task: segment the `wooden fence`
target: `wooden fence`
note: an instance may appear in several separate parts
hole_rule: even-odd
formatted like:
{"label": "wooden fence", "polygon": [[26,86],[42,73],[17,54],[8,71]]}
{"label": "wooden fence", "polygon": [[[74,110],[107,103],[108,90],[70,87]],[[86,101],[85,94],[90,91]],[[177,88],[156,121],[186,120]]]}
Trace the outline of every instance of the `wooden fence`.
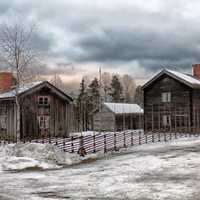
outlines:
{"label": "wooden fence", "polygon": [[[66,152],[73,153],[78,153],[78,152],[80,148],[84,148],[86,154],[95,153],[100,151],[105,153],[111,151],[117,151],[122,148],[126,148],[128,147],[141,145],[149,143],[164,142],[170,141],[175,139],[187,137],[199,137],[200,135],[199,133],[176,133],[178,132],[172,133],[165,132],[161,133],[157,132],[158,133],[152,132],[153,133],[144,134],[143,131],[134,130],[132,131],[128,130],[126,131],[118,132],[100,133],[92,135],[82,136],[78,137],[62,138],[47,138],[26,141],[22,141],[25,143],[26,142],[31,142],[47,144],[48,143],[52,144],[56,146],[62,150]],[[2,143],[5,144],[5,141]]]}
{"label": "wooden fence", "polygon": [[[133,130],[126,130],[128,131],[116,132],[99,133],[97,134],[84,136],[65,138],[45,138],[32,140],[28,140],[20,141],[25,143],[30,142],[46,144],[51,144],[56,146],[62,150],[66,152],[73,153],[78,153],[79,149],[83,147],[87,154],[99,152],[100,151],[105,153],[111,151],[117,151],[122,148],[126,148],[128,147],[141,145],[149,143],[164,142],[180,138],[189,137],[196,137],[200,136],[200,133],[186,133],[176,132],[172,133],[166,132],[161,133],[159,132],[151,132],[144,134],[143,131]],[[0,144],[7,144],[12,142],[6,141],[0,140]]]}

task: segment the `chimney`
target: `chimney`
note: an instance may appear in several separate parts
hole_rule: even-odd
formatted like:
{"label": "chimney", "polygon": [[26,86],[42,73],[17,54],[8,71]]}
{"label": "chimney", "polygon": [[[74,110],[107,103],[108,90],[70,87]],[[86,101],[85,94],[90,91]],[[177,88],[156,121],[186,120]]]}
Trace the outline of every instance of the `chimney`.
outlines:
{"label": "chimney", "polygon": [[13,75],[11,72],[0,72],[0,92],[4,92],[10,90],[15,83]]}
{"label": "chimney", "polygon": [[200,64],[193,64],[192,66],[193,72],[193,76],[196,78],[200,79]]}

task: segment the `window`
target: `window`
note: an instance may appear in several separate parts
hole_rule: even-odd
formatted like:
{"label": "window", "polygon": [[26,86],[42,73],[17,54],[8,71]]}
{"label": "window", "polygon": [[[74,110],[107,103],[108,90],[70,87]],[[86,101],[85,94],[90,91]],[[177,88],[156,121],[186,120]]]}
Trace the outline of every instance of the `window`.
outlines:
{"label": "window", "polygon": [[2,130],[6,130],[7,128],[7,119],[6,115],[0,115],[0,129]]}
{"label": "window", "polygon": [[171,116],[169,115],[163,115],[162,119],[163,121],[163,126],[167,127],[165,126],[171,126]]}
{"label": "window", "polygon": [[6,130],[7,128],[7,107],[5,106],[1,106],[0,109],[0,129],[2,130]]}
{"label": "window", "polygon": [[38,121],[40,130],[41,129],[48,129],[50,124],[49,123],[50,120],[48,119],[50,119],[49,116],[42,115],[44,116],[38,116]]}
{"label": "window", "polygon": [[49,105],[50,99],[48,96],[39,96],[38,99],[38,103],[39,105],[43,105],[44,106]]}
{"label": "window", "polygon": [[171,102],[171,92],[163,92],[161,95],[161,97],[162,99],[161,98],[162,102]]}

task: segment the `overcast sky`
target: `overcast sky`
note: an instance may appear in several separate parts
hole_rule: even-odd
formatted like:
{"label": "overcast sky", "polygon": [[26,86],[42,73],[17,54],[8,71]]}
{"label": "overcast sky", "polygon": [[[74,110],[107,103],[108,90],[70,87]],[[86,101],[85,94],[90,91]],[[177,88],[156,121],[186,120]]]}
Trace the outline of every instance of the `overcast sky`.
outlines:
{"label": "overcast sky", "polygon": [[11,23],[15,20],[17,16],[26,23],[37,23],[37,34],[34,38],[34,44],[45,56],[45,62],[48,68],[55,69],[62,73],[66,73],[66,79],[70,80],[78,80],[83,75],[97,73],[100,66],[102,67],[102,71],[116,72],[121,73],[128,73],[138,80],[142,80],[164,67],[190,72],[192,63],[200,63],[200,1],[196,0],[101,0],[8,0],[0,0],[0,22],[6,22]]}

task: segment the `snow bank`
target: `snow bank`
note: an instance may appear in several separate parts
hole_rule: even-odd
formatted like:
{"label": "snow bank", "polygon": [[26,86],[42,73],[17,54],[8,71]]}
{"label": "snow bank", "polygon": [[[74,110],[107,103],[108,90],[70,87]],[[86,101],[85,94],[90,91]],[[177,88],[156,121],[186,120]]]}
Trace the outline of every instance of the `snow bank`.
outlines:
{"label": "snow bank", "polygon": [[0,171],[5,170],[15,170],[36,169],[55,169],[70,165],[76,164],[82,161],[79,156],[80,155],[63,152],[55,146],[54,146],[50,144],[45,144],[29,143],[23,144],[19,143],[21,144],[11,144],[3,146],[0,147]]}

